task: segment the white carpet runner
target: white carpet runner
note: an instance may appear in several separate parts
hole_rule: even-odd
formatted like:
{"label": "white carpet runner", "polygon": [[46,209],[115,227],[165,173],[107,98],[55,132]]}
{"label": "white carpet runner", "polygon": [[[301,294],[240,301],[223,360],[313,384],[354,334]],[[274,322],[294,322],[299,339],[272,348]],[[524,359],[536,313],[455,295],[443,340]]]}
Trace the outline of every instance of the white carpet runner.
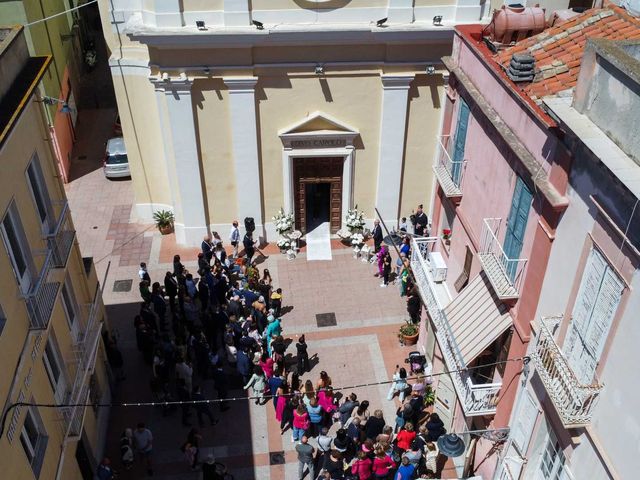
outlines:
{"label": "white carpet runner", "polygon": [[330,227],[329,222],[325,222],[312,231],[306,234],[306,244],[307,248],[306,253],[308,261],[327,260],[332,260],[330,237]]}

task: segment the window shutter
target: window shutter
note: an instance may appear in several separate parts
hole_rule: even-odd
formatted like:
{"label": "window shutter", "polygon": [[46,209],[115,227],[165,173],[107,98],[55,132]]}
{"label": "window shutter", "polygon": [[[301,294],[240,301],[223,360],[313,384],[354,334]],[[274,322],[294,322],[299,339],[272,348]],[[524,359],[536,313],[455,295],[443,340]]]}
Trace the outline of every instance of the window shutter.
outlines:
{"label": "window shutter", "polygon": [[520,403],[517,412],[513,421],[513,425],[511,431],[512,440],[521,455],[525,458],[539,410],[536,403],[528,390],[524,389],[520,399]]}
{"label": "window shutter", "polygon": [[[470,110],[468,104],[461,98],[458,115],[453,156],[453,162],[462,162],[464,159],[464,154],[466,142],[467,129],[468,125]],[[459,187],[462,167],[462,163],[453,163],[451,169],[451,176],[454,183]]]}
{"label": "window shutter", "polygon": [[460,292],[467,284],[470,276],[470,272],[472,264],[473,258],[473,254],[469,246],[466,246],[466,250],[464,266],[462,271],[459,277],[455,280],[454,286],[457,292]]}
{"label": "window shutter", "polygon": [[620,301],[624,285],[622,281],[609,266],[601,253],[597,249],[592,248],[583,276],[572,317],[572,322],[565,346],[564,351],[576,376],[581,383],[590,384],[592,380],[611,326],[612,321]]}
{"label": "window shutter", "polygon": [[582,347],[584,335],[588,327],[590,316],[596,301],[599,288],[602,277],[606,268],[606,263],[597,250],[592,248],[586,264],[582,277],[581,282],[572,313],[572,318],[569,333],[565,342],[565,353],[570,359],[575,354],[577,349]]}
{"label": "window shutter", "polygon": [[568,466],[567,465],[563,465],[563,466],[559,473],[559,480],[574,480],[574,478]]}

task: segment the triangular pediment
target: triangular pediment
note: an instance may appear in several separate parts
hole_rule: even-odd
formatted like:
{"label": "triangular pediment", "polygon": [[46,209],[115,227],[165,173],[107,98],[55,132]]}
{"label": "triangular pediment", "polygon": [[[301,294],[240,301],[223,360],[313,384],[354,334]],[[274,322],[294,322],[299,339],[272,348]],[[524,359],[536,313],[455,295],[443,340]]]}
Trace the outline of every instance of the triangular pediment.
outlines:
{"label": "triangular pediment", "polygon": [[359,133],[356,129],[345,123],[340,121],[329,115],[318,111],[309,114],[307,117],[306,117],[284,129],[280,130],[279,135],[282,136],[284,135],[301,134],[313,132],[342,133],[356,135]]}

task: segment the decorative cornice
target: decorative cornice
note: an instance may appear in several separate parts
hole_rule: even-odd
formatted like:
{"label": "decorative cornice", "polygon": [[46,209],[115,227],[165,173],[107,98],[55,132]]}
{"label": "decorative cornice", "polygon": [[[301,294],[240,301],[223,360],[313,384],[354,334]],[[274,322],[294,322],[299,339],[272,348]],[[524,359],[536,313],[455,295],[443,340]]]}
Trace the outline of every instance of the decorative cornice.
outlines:
{"label": "decorative cornice", "polygon": [[395,89],[400,90],[404,90],[409,88],[411,83],[414,79],[416,75],[387,75],[381,74],[381,80],[383,85],[383,89],[387,90],[391,90]]}
{"label": "decorative cornice", "polygon": [[153,84],[156,91],[164,91],[165,93],[182,92],[190,92],[191,88],[193,84],[193,80],[191,80],[184,74],[178,77],[169,77],[163,78],[161,73],[160,75],[150,76],[149,81]]}
{"label": "decorative cornice", "polygon": [[228,89],[230,94],[239,93],[253,93],[255,90],[255,86],[258,80],[258,77],[223,77],[223,80]]}

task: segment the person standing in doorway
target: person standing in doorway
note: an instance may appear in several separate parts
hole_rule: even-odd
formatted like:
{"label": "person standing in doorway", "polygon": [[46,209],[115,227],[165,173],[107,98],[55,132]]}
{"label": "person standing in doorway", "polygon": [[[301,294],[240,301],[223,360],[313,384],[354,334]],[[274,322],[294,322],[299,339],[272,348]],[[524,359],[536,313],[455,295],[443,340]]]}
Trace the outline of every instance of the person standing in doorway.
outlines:
{"label": "person standing in doorway", "polygon": [[296,451],[298,454],[299,467],[298,468],[298,478],[302,480],[303,478],[305,464],[307,466],[309,473],[309,479],[315,479],[314,464],[314,454],[315,450],[308,442],[308,437],[305,435],[303,435],[300,443],[296,445]]}
{"label": "person standing in doorway", "polygon": [[233,257],[237,259],[238,253],[238,247],[240,238],[240,234],[238,226],[238,221],[236,220],[232,222],[232,226],[229,237],[230,243],[233,248]]}
{"label": "person standing in doorway", "polygon": [[377,219],[375,220],[374,221],[374,226],[372,232],[372,234],[374,242],[374,253],[377,253],[380,249],[383,239],[383,235],[379,220]]}

